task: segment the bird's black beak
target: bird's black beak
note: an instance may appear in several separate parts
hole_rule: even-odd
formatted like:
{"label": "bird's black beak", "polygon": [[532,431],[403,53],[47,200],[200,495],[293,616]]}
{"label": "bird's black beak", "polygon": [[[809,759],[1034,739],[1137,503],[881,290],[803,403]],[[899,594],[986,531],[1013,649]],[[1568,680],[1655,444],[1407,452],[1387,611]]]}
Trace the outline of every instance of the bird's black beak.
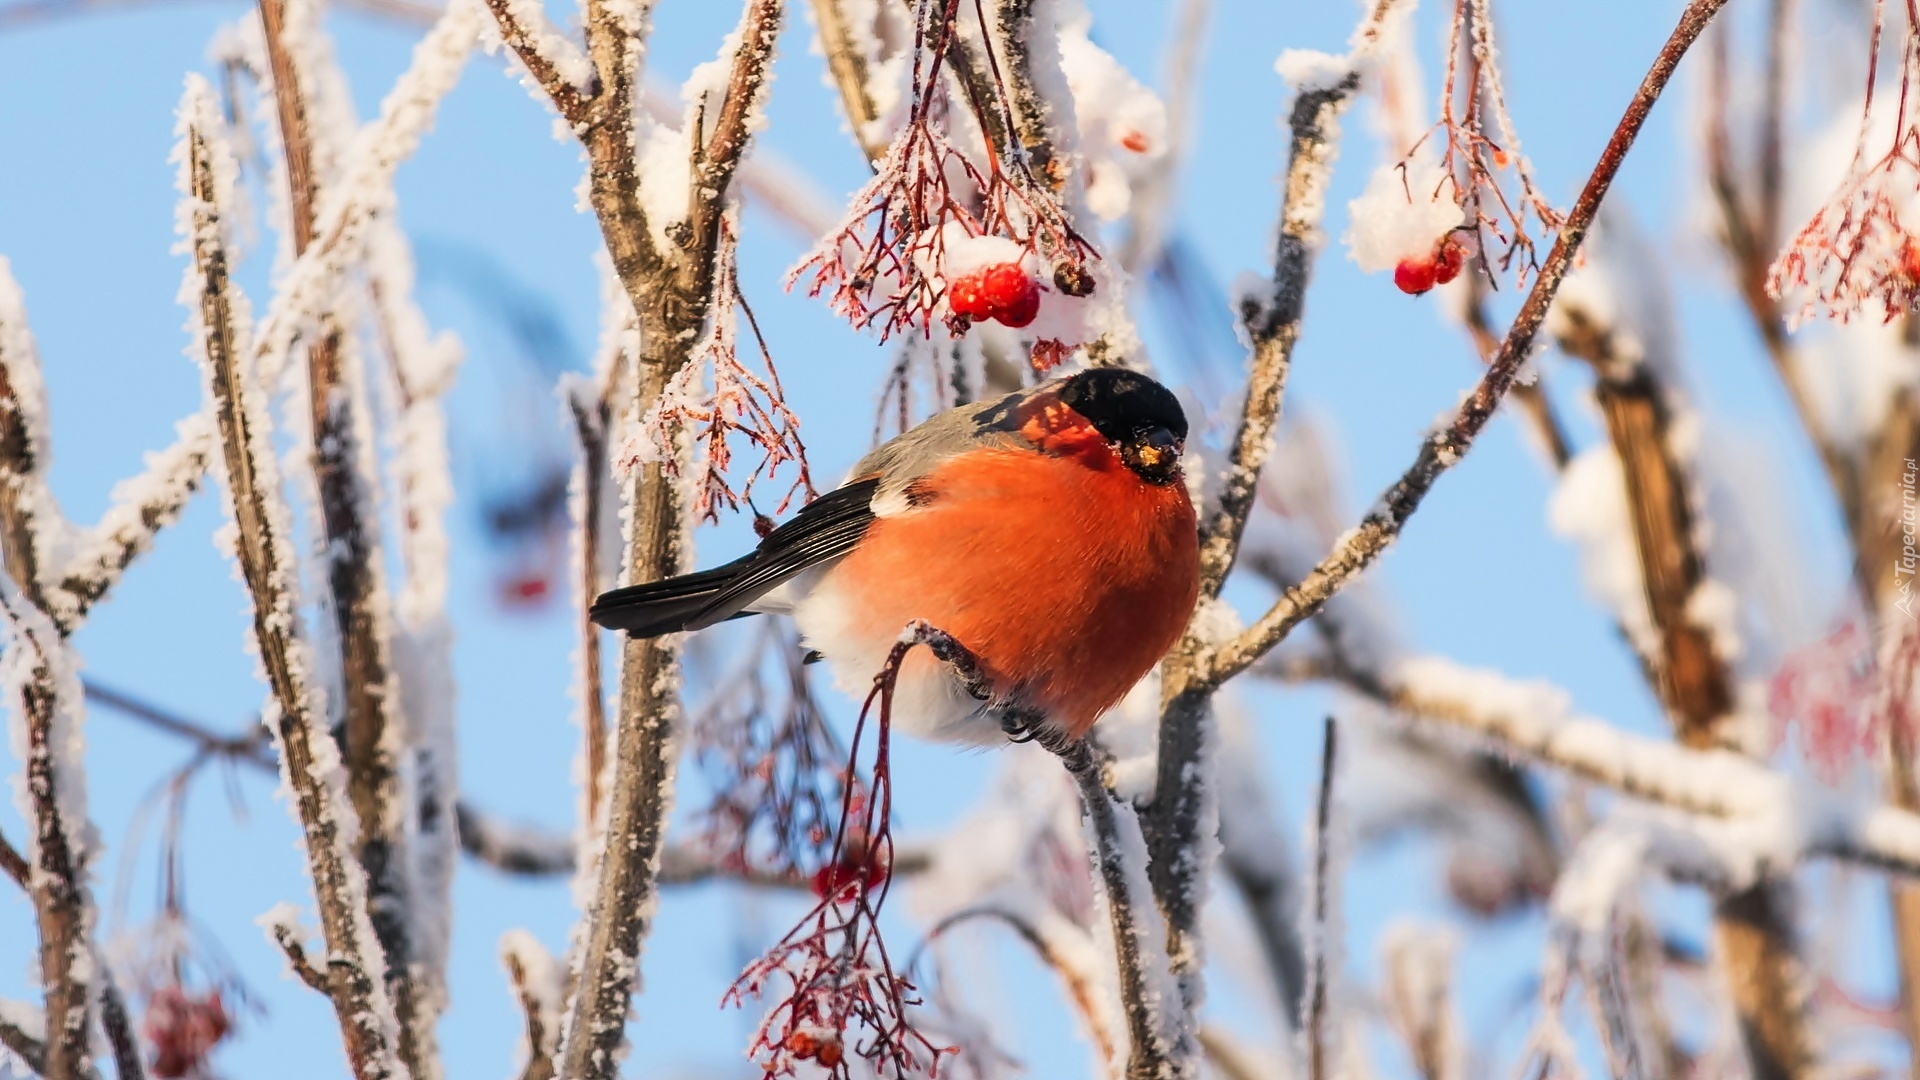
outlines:
{"label": "bird's black beak", "polygon": [[1121,447],[1121,456],[1126,465],[1144,480],[1156,484],[1171,483],[1178,475],[1179,459],[1183,448],[1182,443],[1167,427],[1157,426],[1139,432]]}

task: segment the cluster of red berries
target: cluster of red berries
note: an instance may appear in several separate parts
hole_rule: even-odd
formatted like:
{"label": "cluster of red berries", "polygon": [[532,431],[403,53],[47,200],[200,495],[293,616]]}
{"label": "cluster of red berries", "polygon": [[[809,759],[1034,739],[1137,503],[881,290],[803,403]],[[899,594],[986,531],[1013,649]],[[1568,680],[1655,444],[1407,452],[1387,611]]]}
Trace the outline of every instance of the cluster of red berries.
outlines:
{"label": "cluster of red berries", "polygon": [[822,1066],[830,1070],[838,1066],[843,1061],[844,1051],[841,1042],[832,1036],[819,1037],[805,1031],[796,1030],[789,1034],[785,1041],[785,1049],[796,1058],[803,1060],[815,1060]]}
{"label": "cluster of red berries", "polygon": [[1038,283],[1016,263],[999,263],[956,277],[948,285],[947,302],[955,314],[977,322],[992,318],[1009,327],[1020,328],[1031,324],[1039,311],[1040,291]]}
{"label": "cluster of red berries", "polygon": [[1421,295],[1438,285],[1445,284],[1455,279],[1465,265],[1467,250],[1457,230],[1446,233],[1436,244],[1432,251],[1423,257],[1410,256],[1401,260],[1394,270],[1394,284],[1402,291],[1411,295]]}
{"label": "cluster of red berries", "polygon": [[142,1027],[143,1033],[153,1049],[151,1074],[163,1080],[177,1080],[200,1071],[214,1047],[227,1036],[231,1025],[217,988],[204,995],[191,994],[180,986],[167,986],[149,995]]}

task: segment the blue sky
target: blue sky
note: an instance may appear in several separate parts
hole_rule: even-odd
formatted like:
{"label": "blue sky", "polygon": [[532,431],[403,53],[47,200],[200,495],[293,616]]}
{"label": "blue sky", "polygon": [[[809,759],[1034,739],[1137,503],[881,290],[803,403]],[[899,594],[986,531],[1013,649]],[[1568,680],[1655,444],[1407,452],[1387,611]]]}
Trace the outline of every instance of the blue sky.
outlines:
{"label": "blue sky", "polygon": [[[172,114],[185,72],[204,69],[208,38],[246,10],[230,2],[135,4],[0,33],[0,244],[23,288],[47,370],[55,430],[54,487],[75,519],[97,517],[112,486],[199,404],[199,377],[185,356],[173,229]],[[399,185],[402,220],[422,251],[422,301],[435,325],[459,333],[470,357],[455,393],[454,599],[463,791],[497,813],[565,829],[572,811],[567,614],[506,612],[494,598],[496,568],[478,524],[476,485],[521,471],[529,445],[563,448],[557,416],[487,305],[458,289],[460,262],[486,263],[550,310],[578,368],[597,335],[596,226],[574,208],[580,156],[495,57],[476,57]],[[1550,481],[1505,417],[1429,500],[1376,571],[1412,645],[1568,687],[1581,709],[1650,732],[1663,726],[1635,665],[1580,587],[1573,553],[1545,527]],[[1808,552],[1809,588],[1836,605],[1845,569],[1833,512],[1805,444],[1692,219],[1686,73],[1624,169],[1617,189],[1662,251],[1675,281],[1697,398],[1717,429],[1777,483],[1791,539]],[[1362,507],[1409,462],[1419,437],[1476,377],[1473,356],[1434,306],[1361,274],[1332,243],[1318,265],[1288,402],[1335,429],[1350,507]],[[1284,90],[1271,65],[1283,47],[1341,48],[1355,7],[1323,0],[1220,0],[1209,37],[1197,139],[1176,224],[1220,283],[1268,265]],[[245,975],[262,1007],[218,1061],[226,1074],[302,1080],[343,1075],[337,1039],[322,1000],[286,978],[252,920],[280,900],[309,903],[290,818],[266,779],[241,775],[246,815],[235,818],[212,775],[199,784],[185,827],[188,900],[198,921]],[[203,495],[79,635],[89,674],[230,731],[246,725],[264,697],[245,650],[247,601],[210,539],[221,514]],[[1566,0],[1504,6],[1506,77],[1520,131],[1551,198],[1568,203],[1677,11],[1668,0]],[[648,950],[629,1075],[655,1077],[698,1066],[734,1075],[751,1018],[716,1008],[748,945],[785,926],[792,904],[706,885],[667,896]],[[892,354],[779,285],[801,248],[789,233],[749,211],[740,277],[779,361],[820,475],[834,476],[867,448],[875,394]],[[496,958],[500,932],[524,925],[558,949],[572,920],[565,883],[525,883],[465,864],[458,878],[452,1008],[441,1032],[450,1076],[507,1075],[520,1022]],[[95,869],[103,906],[124,887],[134,923],[153,910],[153,835],[125,861],[129,825],[148,789],[187,754],[180,744],[98,711],[87,720],[93,811],[107,849]],[[766,139],[836,197],[859,185],[865,168],[845,138],[797,7],[783,40]],[[1345,885],[1352,967],[1371,972],[1378,928],[1402,915],[1457,919],[1433,881],[1432,853],[1405,843],[1356,861]],[[1088,1058],[1039,969],[1006,946],[1006,998],[984,1004],[1035,1076],[1082,1076]],[[1270,772],[1296,834],[1313,787],[1324,694],[1250,691]],[[1463,957],[1473,1031],[1489,1035],[1538,966],[1539,919],[1471,929]],[[993,756],[913,745],[898,763],[903,829],[924,831],[954,818],[987,788]],[[364,116],[404,62],[417,29],[344,11],[329,20]],[[664,0],[649,58],[655,73],[676,80],[710,55],[738,11],[720,0]],[[1166,2],[1094,2],[1097,38],[1151,84],[1172,15]],[[19,895],[0,890],[0,996],[30,996],[31,909]],[[1336,240],[1376,153],[1356,115],[1335,181],[1327,233]],[[1549,360],[1547,370],[1584,444],[1595,426],[1574,400],[1580,374]],[[731,557],[750,541],[742,521],[701,532],[702,561]],[[256,302],[264,301],[268,251],[258,251],[244,273]],[[1222,988],[1215,1005],[1255,1025],[1260,1019]],[[1438,11],[1421,11],[1422,43],[1438,40]],[[8,801],[0,826],[16,840],[25,829]],[[1697,929],[1700,905],[1680,900],[1675,915]],[[1150,345],[1171,356],[1165,329],[1149,324]],[[1212,363],[1240,362],[1224,334]]]}

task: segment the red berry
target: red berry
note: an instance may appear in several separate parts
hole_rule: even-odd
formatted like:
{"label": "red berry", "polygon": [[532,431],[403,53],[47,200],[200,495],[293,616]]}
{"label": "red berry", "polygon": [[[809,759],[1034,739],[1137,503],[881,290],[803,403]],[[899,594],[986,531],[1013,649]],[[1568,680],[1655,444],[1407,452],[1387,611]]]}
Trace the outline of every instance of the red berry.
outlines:
{"label": "red berry", "polygon": [[809,1033],[802,1031],[793,1031],[785,1041],[785,1049],[799,1058],[804,1059],[812,1058],[820,1049],[818,1040]]}
{"label": "red berry", "polygon": [[1434,258],[1434,279],[1437,284],[1445,284],[1455,279],[1464,267],[1466,253],[1464,247],[1453,234],[1449,233],[1439,243]]}
{"label": "red berry", "polygon": [[843,1056],[841,1044],[836,1040],[830,1038],[820,1041],[815,1059],[823,1066],[829,1069],[836,1067],[841,1063]]}
{"label": "red berry", "polygon": [[1149,141],[1143,133],[1136,130],[1129,130],[1120,138],[1120,145],[1130,151],[1137,153],[1145,153],[1149,148]]}
{"label": "red berry", "polygon": [[1920,283],[1920,244],[1916,243],[1914,239],[1909,237],[1903,240],[1901,255],[1901,268],[1907,278],[1910,282]]}
{"label": "red berry", "polygon": [[971,274],[955,278],[949,284],[947,296],[948,304],[955,314],[978,321],[988,318],[993,314],[992,306],[987,300],[983,286],[983,275]]}
{"label": "red berry", "polygon": [[988,268],[983,275],[981,291],[992,309],[992,315],[1005,325],[1017,328],[1030,324],[1037,315],[1040,297],[1038,283],[1017,264],[1003,263]]}
{"label": "red berry", "polygon": [[1432,289],[1436,282],[1436,265],[1431,259],[1408,258],[1402,260],[1396,267],[1394,273],[1394,284],[1402,291],[1411,295],[1420,295]]}

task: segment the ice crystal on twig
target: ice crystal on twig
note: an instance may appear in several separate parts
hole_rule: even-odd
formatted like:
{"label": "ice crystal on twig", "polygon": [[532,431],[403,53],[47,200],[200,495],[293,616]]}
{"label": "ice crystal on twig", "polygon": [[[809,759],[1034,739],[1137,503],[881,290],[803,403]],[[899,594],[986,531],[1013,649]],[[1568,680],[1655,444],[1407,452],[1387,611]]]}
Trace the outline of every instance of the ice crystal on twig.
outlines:
{"label": "ice crystal on twig", "polygon": [[[679,434],[686,431],[702,450],[697,475],[690,478],[693,518],[717,522],[721,508],[736,510],[750,499],[757,480],[773,478],[782,464],[794,464],[794,478],[774,508],[775,514],[785,510],[796,494],[810,500],[815,494],[797,417],[788,406],[770,350],[739,288],[736,263],[737,232],[731,215],[722,222],[716,252],[710,323],[705,334],[616,456],[616,467],[624,473],[641,464],[658,463],[670,476],[681,477],[680,456],[672,451]],[[735,435],[760,450],[760,461],[738,486],[728,477]],[[743,363],[738,356],[736,309],[744,315],[761,355],[764,377]],[[711,388],[704,386],[710,372]]]}
{"label": "ice crystal on twig", "polygon": [[1796,322],[1817,314],[1845,322],[1857,314],[1877,315],[1887,322],[1920,304],[1920,208],[1920,118],[1910,109],[1915,77],[1920,71],[1920,1],[1906,0],[1907,27],[1900,53],[1900,84],[1890,147],[1877,159],[1868,159],[1881,40],[1885,19],[1886,0],[1875,0],[1863,114],[1852,160],[1837,190],[1793,238],[1768,272],[1767,291],[1776,299],[1798,305],[1791,318]]}
{"label": "ice crystal on twig", "polygon": [[835,1080],[851,1080],[851,1060],[863,1059],[878,1077],[936,1076],[941,1057],[952,1050],[934,1045],[906,1014],[921,1001],[914,985],[895,970],[879,928],[879,916],[890,889],[892,860],[890,750],[892,700],[901,665],[913,644],[903,641],[893,648],[861,710],[847,759],[851,775],[870,720],[876,739],[869,784],[844,784],[833,849],[815,883],[821,898],[794,929],[742,972],[724,999],[736,1006],[778,984],[785,989],[761,1024],[748,1050],[770,1076],[794,1076],[809,1061]]}
{"label": "ice crystal on twig", "polygon": [[[1035,368],[1053,366],[1077,343],[1071,312],[1046,318],[1049,300],[1065,309],[1097,288],[1099,260],[1093,245],[1075,230],[1058,196],[1032,174],[1023,150],[982,138],[978,155],[965,149],[941,74],[950,58],[962,6],[959,0],[921,0],[917,12],[909,116],[867,185],[854,198],[846,218],[789,273],[789,287],[804,280],[810,296],[827,295],[831,307],[858,328],[877,327],[883,339],[901,332],[931,336],[936,323],[958,338],[977,322],[991,317],[1016,329],[1032,326]],[[1013,127],[990,35],[984,35],[996,99],[968,102],[976,116],[1002,119],[981,129]]]}

